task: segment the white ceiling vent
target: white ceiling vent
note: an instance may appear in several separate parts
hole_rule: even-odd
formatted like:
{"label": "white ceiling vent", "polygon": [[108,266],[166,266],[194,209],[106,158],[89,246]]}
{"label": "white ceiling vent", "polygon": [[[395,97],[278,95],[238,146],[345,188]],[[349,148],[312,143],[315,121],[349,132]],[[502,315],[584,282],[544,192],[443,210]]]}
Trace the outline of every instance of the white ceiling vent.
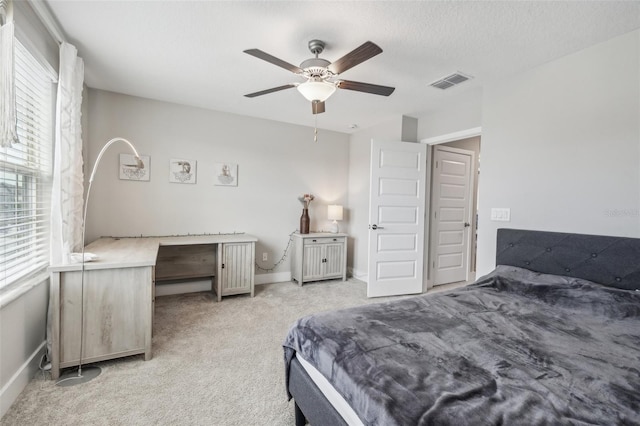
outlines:
{"label": "white ceiling vent", "polygon": [[441,89],[446,89],[459,84],[472,78],[471,76],[463,74],[459,72],[457,72],[447,76],[430,83],[430,86]]}

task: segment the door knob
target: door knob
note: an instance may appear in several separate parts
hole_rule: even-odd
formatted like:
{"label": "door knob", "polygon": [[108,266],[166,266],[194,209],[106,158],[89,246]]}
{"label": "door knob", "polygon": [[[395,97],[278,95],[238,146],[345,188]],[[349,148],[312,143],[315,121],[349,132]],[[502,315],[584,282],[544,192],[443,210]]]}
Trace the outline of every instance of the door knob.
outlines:
{"label": "door knob", "polygon": [[379,229],[384,229],[384,228],[375,224],[371,225],[370,224],[370,229],[376,230]]}
{"label": "door knob", "polygon": [[469,227],[470,225],[470,223],[466,222],[464,223],[464,227]]}

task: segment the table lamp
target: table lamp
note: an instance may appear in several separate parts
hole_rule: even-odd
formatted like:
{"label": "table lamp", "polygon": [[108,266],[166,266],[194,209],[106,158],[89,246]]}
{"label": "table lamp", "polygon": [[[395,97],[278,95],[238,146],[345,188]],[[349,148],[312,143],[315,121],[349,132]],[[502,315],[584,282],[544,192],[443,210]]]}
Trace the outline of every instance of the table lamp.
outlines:
{"label": "table lamp", "polygon": [[327,216],[328,220],[332,220],[330,231],[332,233],[338,233],[339,229],[337,221],[339,220],[343,220],[343,206],[339,205],[328,205],[328,212]]}

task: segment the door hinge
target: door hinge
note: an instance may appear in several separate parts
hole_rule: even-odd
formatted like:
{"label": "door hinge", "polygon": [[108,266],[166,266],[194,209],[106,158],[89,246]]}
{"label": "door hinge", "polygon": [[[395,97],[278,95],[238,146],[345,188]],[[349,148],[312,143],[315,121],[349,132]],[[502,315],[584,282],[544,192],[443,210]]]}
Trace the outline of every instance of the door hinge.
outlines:
{"label": "door hinge", "polygon": [[223,270],[225,268],[225,264],[223,263],[221,267]]}
{"label": "door hinge", "polygon": [[435,166],[437,169],[438,167],[438,161],[436,161]]}
{"label": "door hinge", "polygon": [[435,268],[435,261],[432,261],[432,268]]}

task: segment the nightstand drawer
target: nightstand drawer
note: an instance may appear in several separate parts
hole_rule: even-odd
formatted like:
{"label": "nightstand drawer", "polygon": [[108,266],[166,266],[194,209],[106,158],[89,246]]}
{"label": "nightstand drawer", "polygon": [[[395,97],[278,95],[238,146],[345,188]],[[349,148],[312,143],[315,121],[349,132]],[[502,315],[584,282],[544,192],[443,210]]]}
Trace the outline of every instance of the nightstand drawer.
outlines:
{"label": "nightstand drawer", "polygon": [[304,241],[304,245],[326,244],[331,243],[342,243],[345,241],[345,237],[322,237],[320,238],[305,238]]}

